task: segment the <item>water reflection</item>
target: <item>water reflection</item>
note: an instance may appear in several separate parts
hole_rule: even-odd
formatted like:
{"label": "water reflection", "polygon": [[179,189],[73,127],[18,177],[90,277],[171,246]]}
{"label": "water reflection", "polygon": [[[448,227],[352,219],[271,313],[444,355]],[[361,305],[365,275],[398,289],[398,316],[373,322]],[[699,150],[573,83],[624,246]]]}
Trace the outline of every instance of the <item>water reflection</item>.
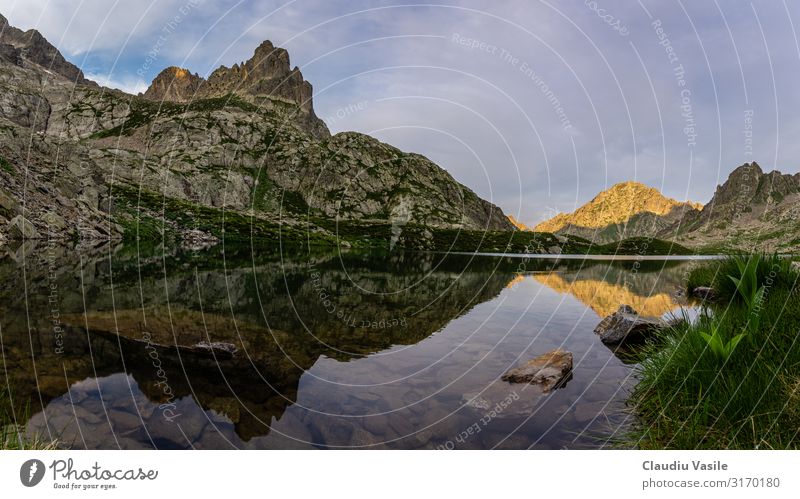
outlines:
{"label": "water reflection", "polygon": [[685,296],[681,293],[685,276],[685,266],[671,267],[639,275],[626,270],[607,266],[592,266],[580,270],[555,273],[535,274],[532,277],[541,283],[560,293],[569,293],[590,308],[601,318],[614,313],[621,303],[631,305],[639,314],[650,317],[660,317],[678,310],[687,304]]}
{"label": "water reflection", "polygon": [[[57,437],[64,446],[80,448],[293,448],[314,447],[463,448],[594,447],[606,445],[630,424],[624,401],[631,383],[631,368],[602,345],[591,332],[599,317],[623,301],[654,315],[680,304],[672,294],[689,264],[654,262],[649,268],[633,270],[618,262],[528,261],[523,274],[515,259],[429,254],[321,253],[295,250],[291,256],[239,248],[216,248],[200,253],[145,252],[124,246],[77,251],[65,248],[23,248],[0,259],[3,355],[15,406],[32,408],[27,431]],[[546,395],[532,385],[512,385],[499,380],[507,369],[558,346],[575,354],[573,378],[562,388]],[[235,356],[220,350],[197,351],[197,344],[216,344],[235,346]]]}

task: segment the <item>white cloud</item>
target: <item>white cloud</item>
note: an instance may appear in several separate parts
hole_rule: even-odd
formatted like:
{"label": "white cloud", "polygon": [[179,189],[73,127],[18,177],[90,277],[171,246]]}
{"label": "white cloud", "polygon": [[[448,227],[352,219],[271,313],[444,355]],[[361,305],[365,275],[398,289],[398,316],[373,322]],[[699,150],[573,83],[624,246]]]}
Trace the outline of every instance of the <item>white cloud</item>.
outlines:
{"label": "white cloud", "polygon": [[187,21],[201,9],[205,0],[150,0],[115,2],[103,0],[0,0],[0,10],[8,19],[11,24],[21,29],[35,28],[41,32],[67,56],[78,56],[92,51],[103,50],[121,51],[129,44],[134,44],[144,39],[156,37],[166,24],[179,18],[181,22]]}
{"label": "white cloud", "polygon": [[150,86],[144,80],[138,77],[126,77],[118,78],[105,74],[86,73],[85,77],[103,86],[116,89],[135,95],[141,92],[143,93]]}

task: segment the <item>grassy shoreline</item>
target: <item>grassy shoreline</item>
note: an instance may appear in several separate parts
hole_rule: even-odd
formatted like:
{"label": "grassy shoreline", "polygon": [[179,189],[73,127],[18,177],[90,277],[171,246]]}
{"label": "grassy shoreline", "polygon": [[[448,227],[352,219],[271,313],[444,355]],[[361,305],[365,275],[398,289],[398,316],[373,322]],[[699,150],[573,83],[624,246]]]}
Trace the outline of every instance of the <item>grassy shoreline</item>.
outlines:
{"label": "grassy shoreline", "polygon": [[661,332],[655,340],[644,347],[643,360],[639,369],[640,381],[629,400],[640,421],[630,439],[634,446],[649,449],[783,449],[800,447],[800,293],[798,289],[798,273],[787,259],[763,255],[738,255],[697,268],[688,276],[688,287],[709,286],[716,290],[718,297],[695,322],[683,321]]}
{"label": "grassy shoreline", "polygon": [[390,249],[396,247],[408,250],[470,252],[481,253],[517,253],[550,254],[560,253],[597,255],[610,254],[651,256],[656,255],[689,255],[698,253],[677,243],[646,237],[634,237],[607,244],[598,244],[576,236],[562,236],[544,232],[506,230],[476,230],[435,228],[412,223],[396,227],[385,221],[339,220],[320,216],[299,209],[291,211],[292,217],[281,219],[271,219],[230,210],[223,210],[169,197],[123,184],[116,184],[113,189],[115,200],[113,212],[114,220],[123,228],[123,240],[134,242],[172,243],[180,238],[179,229],[198,230],[233,243],[255,243],[261,246],[276,244],[322,247],[347,247],[369,249]]}
{"label": "grassy shoreline", "polygon": [[38,437],[33,439],[29,438],[25,433],[25,429],[18,421],[27,421],[29,412],[26,408],[22,415],[18,414],[15,421],[14,413],[8,392],[8,388],[4,387],[0,392],[0,451],[11,450],[52,450],[57,449],[58,445],[57,441],[48,441]]}

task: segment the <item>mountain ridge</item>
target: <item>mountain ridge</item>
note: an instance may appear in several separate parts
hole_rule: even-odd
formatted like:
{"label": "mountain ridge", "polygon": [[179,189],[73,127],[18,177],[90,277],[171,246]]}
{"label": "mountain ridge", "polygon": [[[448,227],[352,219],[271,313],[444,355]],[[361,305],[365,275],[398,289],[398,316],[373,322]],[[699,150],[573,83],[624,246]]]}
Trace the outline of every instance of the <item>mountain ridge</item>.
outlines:
{"label": "mountain ridge", "polygon": [[[144,95],[135,96],[89,82],[48,43],[27,44],[24,39],[16,45],[0,44],[0,164],[0,243],[23,238],[88,241],[126,237],[207,240],[235,237],[332,244],[368,244],[376,237],[386,242],[406,224],[430,229],[514,230],[500,208],[485,200],[424,156],[405,152],[358,132],[343,132],[331,137],[324,123],[313,114],[312,86],[289,64],[288,53],[266,41],[257,47],[252,58],[230,68],[222,66],[205,80],[176,66],[162,72]],[[5,25],[2,36],[18,40],[20,31]],[[58,72],[41,65],[56,60]],[[431,242],[434,236],[426,229],[420,233]]]}
{"label": "mountain ridge", "polygon": [[599,193],[589,201],[571,213],[561,213],[550,219],[540,223],[534,227],[534,231],[568,234],[574,235],[602,243],[607,243],[627,237],[643,236],[653,232],[655,227],[661,229],[668,225],[672,225],[694,211],[698,211],[702,206],[697,203],[676,201],[663,195],[657,189],[635,181],[629,181],[615,184]]}
{"label": "mountain ridge", "polygon": [[[606,243],[632,237],[658,238],[672,241],[688,247],[708,251],[796,251],[800,249],[800,174],[785,174],[775,170],[766,173],[754,162],[743,164],[731,171],[726,181],[717,186],[711,200],[704,205],[698,203],[677,201],[663,196],[657,189],[635,182],[621,182],[600,193],[572,213],[562,213],[537,225],[533,230],[581,237],[599,243]],[[619,192],[624,193],[622,202],[617,202]]]}
{"label": "mountain ridge", "polygon": [[57,48],[48,42],[38,30],[34,29],[23,31],[10,25],[6,18],[0,13],[0,58],[17,65],[22,65],[24,60],[28,60],[73,82],[86,85],[98,85],[94,82],[87,79],[79,68],[66,60]]}
{"label": "mountain ridge", "polygon": [[676,240],[692,246],[708,246],[749,251],[753,250],[790,252],[800,250],[800,174],[784,174],[777,170],[764,172],[758,163],[754,161],[741,165],[732,171],[724,183],[716,187],[713,197],[700,212],[687,217],[683,226],[674,228],[670,234]]}
{"label": "mountain ridge", "polygon": [[272,106],[276,100],[282,100],[297,106],[299,121],[305,130],[318,138],[330,138],[330,133],[324,122],[315,115],[313,107],[313,86],[304,79],[298,67],[291,68],[289,53],[284,49],[273,45],[271,41],[265,40],[255,49],[252,57],[246,61],[235,64],[230,68],[223,65],[212,72],[208,79],[204,79],[196,73],[192,74],[188,69],[171,66],[161,71],[142,95],[146,99],[157,101],[189,102],[197,100],[236,94],[248,101],[263,106]]}

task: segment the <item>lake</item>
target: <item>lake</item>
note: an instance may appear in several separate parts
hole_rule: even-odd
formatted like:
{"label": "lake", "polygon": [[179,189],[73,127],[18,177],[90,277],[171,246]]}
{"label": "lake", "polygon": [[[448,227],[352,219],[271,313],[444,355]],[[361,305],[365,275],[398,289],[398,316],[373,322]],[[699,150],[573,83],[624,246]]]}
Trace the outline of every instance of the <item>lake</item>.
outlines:
{"label": "lake", "polygon": [[[635,380],[636,356],[628,351],[612,351],[592,332],[599,320],[625,302],[645,316],[663,316],[692,306],[679,290],[694,261],[680,260],[561,259],[389,252],[375,253],[253,248],[246,246],[219,246],[201,251],[141,249],[131,245],[78,249],[44,245],[19,247],[0,256],[0,328],[5,377],[13,396],[13,410],[29,434],[58,439],[63,447],[98,449],[446,448],[450,449],[601,448],[617,446],[636,420],[625,403]],[[574,354],[573,375],[559,388],[546,393],[538,386],[500,381],[502,373],[556,347]],[[213,343],[234,345],[235,354],[201,347]]]}

